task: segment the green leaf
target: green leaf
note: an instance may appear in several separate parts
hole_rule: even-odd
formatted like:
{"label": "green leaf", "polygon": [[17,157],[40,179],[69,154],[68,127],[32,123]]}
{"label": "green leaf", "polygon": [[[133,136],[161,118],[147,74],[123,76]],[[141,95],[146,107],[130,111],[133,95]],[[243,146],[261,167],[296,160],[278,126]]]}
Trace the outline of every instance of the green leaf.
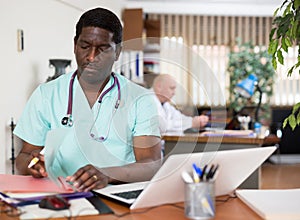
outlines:
{"label": "green leaf", "polygon": [[300,108],[300,102],[298,103],[293,106],[292,114],[295,114]]}
{"label": "green leaf", "polygon": [[284,9],[283,17],[285,17],[290,13],[292,5],[291,1],[286,7],[285,11]]}
{"label": "green leaf", "polygon": [[273,14],[273,17],[276,17],[278,12],[280,8],[277,8]]}
{"label": "green leaf", "polygon": [[283,65],[284,63],[284,59],[282,53],[281,49],[280,51],[279,49],[277,52],[278,61],[281,62],[279,63]]}
{"label": "green leaf", "polygon": [[288,52],[288,48],[284,39],[283,37],[281,41],[281,46],[284,51],[287,52]]}
{"label": "green leaf", "polygon": [[[294,15],[290,10],[289,12],[287,7],[286,12],[287,12],[286,15],[285,14],[282,18],[281,25],[282,25],[286,28],[288,28],[290,23],[291,23],[291,19],[292,21],[294,17]],[[286,30],[287,32],[287,29]]]}
{"label": "green leaf", "polygon": [[285,38],[284,39],[285,43],[288,47],[292,47],[292,44],[289,38],[287,37]]}
{"label": "green leaf", "polygon": [[290,77],[292,74],[295,67],[296,66],[292,66],[288,71],[288,74],[286,74]]}
{"label": "green leaf", "polygon": [[285,128],[288,122],[288,118],[285,118],[284,122],[283,123],[283,128]]}
{"label": "green leaf", "polygon": [[300,5],[300,0],[294,0],[294,9],[297,9],[295,10],[299,9]]}
{"label": "green leaf", "polygon": [[297,124],[295,116],[292,114],[288,117],[288,118],[290,126],[291,126],[292,130],[294,130]]}
{"label": "green leaf", "polygon": [[294,36],[296,36],[297,31],[298,27],[297,24],[296,26],[294,22],[294,26],[293,24],[291,30],[291,35]]}
{"label": "green leaf", "polygon": [[289,0],[285,0],[280,7],[281,10],[287,2],[288,3]]}
{"label": "green leaf", "polygon": [[297,117],[297,125],[300,125],[300,112],[298,112]]}
{"label": "green leaf", "polygon": [[278,39],[275,40],[270,42],[269,49],[268,47],[268,52],[272,55],[274,55],[276,52],[278,45]]}
{"label": "green leaf", "polygon": [[276,30],[276,28],[272,28],[272,29],[269,35],[269,41],[271,42],[274,36],[274,34]]}
{"label": "green leaf", "polygon": [[276,57],[273,57],[272,60],[272,65],[276,71],[277,68],[277,64]]}

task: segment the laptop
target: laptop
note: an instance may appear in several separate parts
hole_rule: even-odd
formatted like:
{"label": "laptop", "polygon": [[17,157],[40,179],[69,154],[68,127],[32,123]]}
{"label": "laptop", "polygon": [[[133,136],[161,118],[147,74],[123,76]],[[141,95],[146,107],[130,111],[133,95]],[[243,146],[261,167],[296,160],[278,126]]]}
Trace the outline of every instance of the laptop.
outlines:
{"label": "laptop", "polygon": [[[150,181],[116,185],[110,185],[104,188],[94,191],[104,197],[128,205],[131,210],[136,209],[149,207],[172,203],[183,202],[184,200],[184,183],[180,174],[184,171],[191,172],[193,163],[197,164],[200,168],[207,164],[219,164],[219,172],[215,184],[215,195],[217,196],[235,193],[235,189],[261,165],[277,148],[270,146],[270,147],[228,150],[213,152],[207,152],[183,154],[175,154],[168,157],[157,172]],[[127,194],[127,198],[123,198],[123,194]],[[128,191],[132,197],[128,197]]]}

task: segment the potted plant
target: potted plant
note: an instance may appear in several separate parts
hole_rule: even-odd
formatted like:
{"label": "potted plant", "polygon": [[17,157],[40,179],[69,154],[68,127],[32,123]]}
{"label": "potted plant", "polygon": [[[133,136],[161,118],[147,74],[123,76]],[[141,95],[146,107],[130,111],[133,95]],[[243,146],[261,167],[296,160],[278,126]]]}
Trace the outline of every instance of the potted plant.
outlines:
{"label": "potted plant", "polygon": [[[270,33],[270,41],[268,51],[272,57],[272,64],[275,69],[277,69],[278,62],[283,65],[285,60],[284,53],[287,53],[289,48],[291,48],[299,44],[300,40],[300,0],[285,0],[280,7],[275,10],[274,14],[273,27]],[[285,127],[288,123],[291,127],[293,131],[297,125],[300,125],[300,102],[294,105],[291,115],[290,115],[284,120],[283,127]],[[298,46],[298,58],[295,64],[290,67],[287,74],[290,75],[298,69],[300,75],[300,68],[299,70],[300,62],[300,47]]]}
{"label": "potted plant", "polygon": [[247,99],[241,96],[236,92],[235,88],[238,82],[246,78],[251,74],[255,74],[258,79],[258,84],[261,90],[264,95],[264,104],[260,107],[259,121],[263,124],[267,124],[271,116],[270,109],[269,100],[273,93],[273,87],[275,72],[271,62],[271,57],[268,53],[267,48],[259,48],[255,46],[250,42],[242,44],[238,38],[236,45],[229,54],[229,58],[227,70],[230,76],[230,85],[229,89],[230,93],[230,98],[229,96],[230,103],[229,108],[233,115],[237,114],[245,107],[249,107],[253,106],[254,108],[258,105],[259,99],[259,93],[257,90],[251,98]]}

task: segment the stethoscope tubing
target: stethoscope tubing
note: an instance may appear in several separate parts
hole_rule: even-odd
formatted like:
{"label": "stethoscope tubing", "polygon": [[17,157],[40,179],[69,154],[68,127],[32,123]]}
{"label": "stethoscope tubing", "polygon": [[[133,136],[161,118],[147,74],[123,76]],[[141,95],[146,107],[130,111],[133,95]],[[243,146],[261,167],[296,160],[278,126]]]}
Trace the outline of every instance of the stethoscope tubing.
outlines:
{"label": "stethoscope tubing", "polygon": [[[77,74],[77,71],[76,71],[72,74],[71,79],[69,85],[68,105],[67,108],[67,114],[64,118],[63,116],[61,123],[63,123],[61,124],[67,127],[72,127],[73,125],[72,115],[73,97],[73,91],[74,81]],[[113,76],[114,80],[113,84],[101,94],[98,100],[98,104],[99,102],[100,106],[105,95],[113,89],[115,85],[117,85],[118,93],[118,98],[115,105],[114,110],[115,112],[118,108],[121,100],[121,92],[120,85],[119,81],[117,77],[114,73],[110,74]]]}
{"label": "stethoscope tubing", "polygon": [[69,91],[68,102],[67,111],[67,115],[71,115],[72,113],[73,96],[73,86],[75,78],[77,74],[77,71],[75,71],[72,75],[69,85]]}

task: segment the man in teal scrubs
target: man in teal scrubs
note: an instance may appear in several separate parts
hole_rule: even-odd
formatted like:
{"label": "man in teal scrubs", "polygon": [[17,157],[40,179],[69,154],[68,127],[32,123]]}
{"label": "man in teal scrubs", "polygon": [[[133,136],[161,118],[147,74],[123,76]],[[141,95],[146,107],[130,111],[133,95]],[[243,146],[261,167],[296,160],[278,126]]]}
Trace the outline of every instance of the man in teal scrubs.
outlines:
{"label": "man in teal scrubs", "polygon": [[[80,18],[76,26],[76,34],[74,38],[74,51],[78,67],[75,72],[63,75],[52,81],[42,84],[33,92],[13,133],[23,140],[23,146],[16,160],[17,169],[20,173],[25,175],[29,174],[35,177],[47,177],[50,171],[52,176],[64,176],[70,181],[81,191],[86,191],[104,187],[108,184],[149,180],[155,173],[161,164],[160,151],[160,138],[158,117],[153,98],[149,91],[133,83],[117,73],[112,73],[112,65],[117,61],[121,51],[122,31],[122,26],[117,16],[107,9],[95,8],[84,13]],[[28,167],[30,162],[35,156],[40,159],[33,167]],[[54,142],[47,143],[47,139],[60,140],[59,146],[55,146]],[[45,156],[38,154],[45,146],[46,150]],[[66,115],[72,118],[72,123],[68,124]],[[47,157],[47,152],[54,154]]]}

